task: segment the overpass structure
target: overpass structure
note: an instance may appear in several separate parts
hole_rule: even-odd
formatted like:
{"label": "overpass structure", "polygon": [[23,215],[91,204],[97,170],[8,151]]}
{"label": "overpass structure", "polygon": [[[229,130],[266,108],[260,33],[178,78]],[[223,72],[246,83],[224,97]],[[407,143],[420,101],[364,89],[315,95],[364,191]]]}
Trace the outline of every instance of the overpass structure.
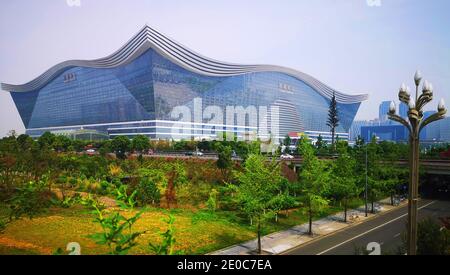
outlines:
{"label": "overpass structure", "polygon": [[[438,160],[422,159],[420,162],[420,166],[426,173],[434,175],[446,175],[450,176],[450,159],[446,160]],[[296,170],[297,169],[302,166],[301,165],[304,159],[300,158],[294,158],[296,159],[286,160],[281,160],[281,161],[286,163],[287,164],[293,164]],[[401,166],[405,167],[408,166],[408,160],[400,160],[395,162],[395,164]],[[331,160],[331,158],[324,158],[322,159],[327,159]]]}

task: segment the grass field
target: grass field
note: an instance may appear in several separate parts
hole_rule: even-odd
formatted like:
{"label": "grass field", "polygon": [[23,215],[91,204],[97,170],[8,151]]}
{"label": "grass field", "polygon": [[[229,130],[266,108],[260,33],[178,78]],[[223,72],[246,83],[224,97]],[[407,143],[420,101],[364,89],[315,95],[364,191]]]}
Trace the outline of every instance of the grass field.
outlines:
{"label": "grass field", "polygon": [[[69,242],[78,242],[81,246],[81,254],[106,254],[109,250],[104,246],[98,245],[86,236],[90,234],[101,232],[100,226],[93,222],[93,216],[87,210],[80,206],[75,206],[68,209],[56,208],[49,209],[46,213],[32,219],[23,219],[15,221],[8,225],[4,233],[0,234],[0,254],[52,254],[59,248],[64,249]],[[203,210],[198,211],[182,209],[175,209],[170,211],[176,219],[174,225],[176,231],[175,235],[176,241],[176,250],[183,250],[188,254],[203,254],[255,238],[255,232],[254,227],[250,226],[248,220],[233,212],[220,211],[213,213]],[[159,232],[167,230],[167,225],[163,220],[167,215],[167,210],[157,209],[146,209],[142,217],[132,229],[138,231],[149,230],[138,239],[138,245],[131,250],[129,254],[152,254],[148,243],[156,244],[160,242]],[[307,222],[307,216],[300,210],[293,210],[286,216],[280,213],[278,222],[268,222],[263,229],[265,234],[285,229]],[[315,219],[340,211],[341,207],[331,207]],[[0,207],[0,214],[6,210]],[[360,202],[354,202],[355,207]]]}

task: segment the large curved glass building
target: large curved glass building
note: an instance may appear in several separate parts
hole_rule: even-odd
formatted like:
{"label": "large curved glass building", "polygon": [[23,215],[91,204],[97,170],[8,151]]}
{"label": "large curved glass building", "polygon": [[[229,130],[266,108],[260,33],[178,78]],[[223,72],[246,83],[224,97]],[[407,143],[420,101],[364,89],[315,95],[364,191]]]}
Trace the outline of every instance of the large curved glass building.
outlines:
{"label": "large curved glass building", "polygon": [[[69,135],[80,130],[90,130],[106,134],[112,137],[119,135],[132,136],[142,133],[154,139],[166,139],[217,138],[223,131],[232,132],[239,137],[252,133],[261,136],[261,121],[267,121],[266,125],[274,124],[274,109],[277,113],[279,128],[276,133],[268,131],[270,135],[281,138],[290,133],[305,133],[312,137],[319,135],[326,136],[330,133],[326,122],[330,99],[335,93],[341,122],[337,132],[343,138],[347,138],[350,127],[362,101],[367,100],[367,95],[349,95],[336,91],[307,74],[289,68],[267,65],[242,65],[216,61],[194,52],[155,30],[146,26],[115,53],[105,58],[94,60],[71,60],[56,65],[35,79],[23,85],[2,84],[2,90],[10,92],[19,112],[28,134],[36,137],[47,131]],[[223,116],[211,115],[211,106],[217,106],[225,110],[230,106],[241,106],[250,114],[253,109],[248,106],[255,106],[260,124],[251,123],[247,116],[241,124],[233,116],[232,123]],[[186,106],[192,109],[192,120],[174,124],[181,119],[172,113],[177,106]],[[195,114],[195,105],[208,114]],[[260,111],[260,106],[267,106],[267,112]]]}

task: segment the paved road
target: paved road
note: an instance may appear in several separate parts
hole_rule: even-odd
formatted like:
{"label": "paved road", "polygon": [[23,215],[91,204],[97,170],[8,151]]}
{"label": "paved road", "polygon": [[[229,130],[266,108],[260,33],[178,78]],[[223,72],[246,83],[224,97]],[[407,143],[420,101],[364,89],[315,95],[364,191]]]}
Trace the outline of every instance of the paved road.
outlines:
{"label": "paved road", "polygon": [[[403,207],[381,215],[371,220],[328,236],[300,247],[293,249],[284,254],[297,255],[351,255],[355,254],[355,248],[365,248],[370,242],[378,242],[381,246],[381,253],[395,253],[397,249],[402,243],[402,234],[406,231],[407,213],[407,206]],[[419,205],[419,221],[430,216],[437,219],[440,217],[450,217],[450,201],[445,201],[420,200]]]}

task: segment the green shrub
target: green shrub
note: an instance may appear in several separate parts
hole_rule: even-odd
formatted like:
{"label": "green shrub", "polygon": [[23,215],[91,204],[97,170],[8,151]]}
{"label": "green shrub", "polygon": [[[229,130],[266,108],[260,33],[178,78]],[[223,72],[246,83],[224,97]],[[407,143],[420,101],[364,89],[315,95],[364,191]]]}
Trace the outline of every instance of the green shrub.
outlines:
{"label": "green shrub", "polygon": [[212,189],[208,200],[207,203],[206,203],[209,210],[209,211],[214,212],[216,211],[217,207],[217,197],[218,193],[216,189]]}
{"label": "green shrub", "polygon": [[18,219],[24,216],[29,217],[30,219],[43,212],[52,205],[52,200],[55,199],[54,194],[48,191],[47,184],[42,181],[37,182],[30,182],[19,188],[17,190],[11,199],[7,202],[9,206],[10,212],[10,220]]}
{"label": "green shrub", "polygon": [[141,205],[145,205],[150,204],[155,205],[159,205],[161,196],[160,191],[156,183],[151,178],[147,177],[143,177],[140,181],[136,188],[137,193],[136,198],[137,202]]}
{"label": "green shrub", "polygon": [[[116,255],[123,255],[127,254],[129,250],[137,245],[136,239],[147,231],[134,231],[132,227],[140,218],[143,212],[141,211],[129,218],[122,215],[120,211],[115,211],[111,213],[104,210],[102,205],[90,196],[82,200],[82,204],[90,208],[95,216],[94,222],[100,225],[102,229],[102,232],[91,234],[87,236],[98,244],[107,246],[109,249],[109,254]],[[122,210],[132,210],[135,203],[133,199],[134,193],[131,197],[126,195],[126,186],[122,191],[118,191],[118,200],[116,201]]]}
{"label": "green shrub", "polygon": [[175,217],[173,215],[169,215],[167,219],[163,220],[168,224],[168,228],[165,232],[161,232],[158,234],[162,237],[162,241],[160,244],[156,245],[149,243],[150,249],[157,255],[180,255],[184,254],[184,251],[176,251],[174,250],[174,246],[176,242],[176,239],[174,238],[175,230],[173,225],[175,221]]}

